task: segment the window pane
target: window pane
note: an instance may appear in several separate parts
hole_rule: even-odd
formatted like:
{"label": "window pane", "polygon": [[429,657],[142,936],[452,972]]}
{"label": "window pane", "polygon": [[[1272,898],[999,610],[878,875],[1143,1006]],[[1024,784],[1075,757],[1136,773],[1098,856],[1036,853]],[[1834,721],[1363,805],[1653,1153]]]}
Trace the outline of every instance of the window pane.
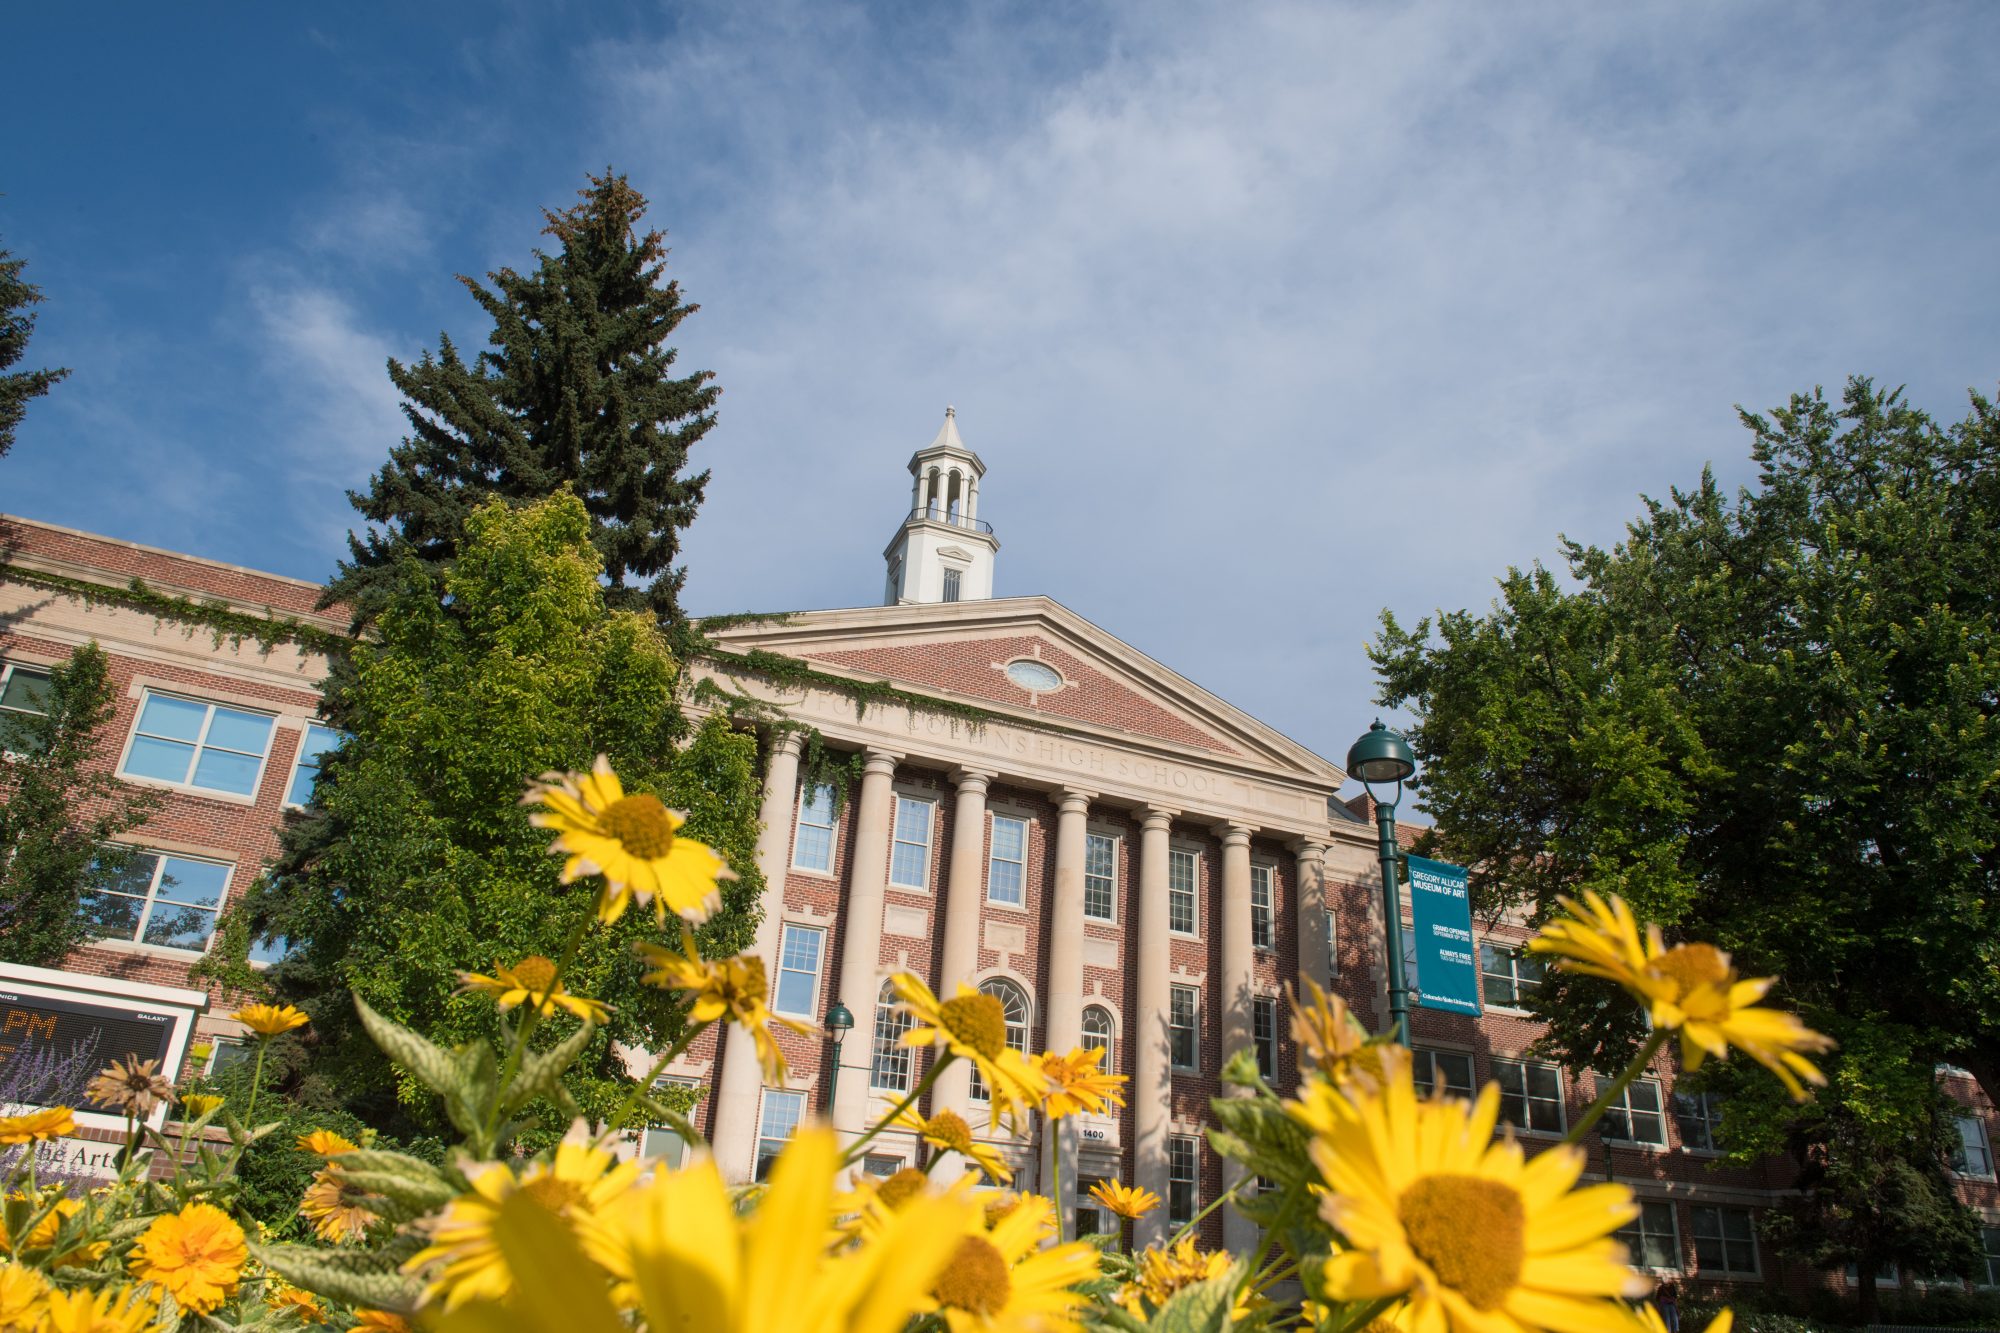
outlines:
{"label": "window pane", "polygon": [[143,937],[145,943],[165,947],[192,950],[204,949],[215,927],[217,913],[210,909],[181,906],[162,901],[155,903],[148,918]]}
{"label": "window pane", "polygon": [[1022,867],[1016,863],[996,859],[992,864],[989,880],[989,896],[993,901],[1018,906],[1024,903]]}
{"label": "window pane", "polygon": [[1026,821],[1007,817],[995,817],[993,831],[993,856],[1016,861],[1023,859],[1026,831]]}
{"label": "window pane", "polygon": [[644,1133],[641,1146],[641,1155],[645,1158],[656,1161],[669,1168],[678,1169],[685,1159],[687,1144],[678,1131],[665,1127],[649,1127]]}
{"label": "window pane", "polygon": [[127,774],[181,784],[187,780],[195,750],[193,745],[158,740],[144,736],[136,736],[133,741],[124,769]]}
{"label": "window pane", "polygon": [[199,787],[242,795],[254,794],[261,757],[204,747],[192,778],[192,785]]}
{"label": "window pane", "polygon": [[140,732],[150,736],[192,743],[198,740],[208,711],[207,706],[189,701],[160,695],[148,695],[137,727]]}
{"label": "window pane", "polygon": [[291,946],[289,939],[283,936],[266,936],[252,942],[247,953],[248,961],[268,964],[278,962],[290,952]]}
{"label": "window pane", "polygon": [[178,904],[212,907],[219,905],[230,875],[231,867],[211,862],[194,861],[171,856],[165,858],[156,894],[161,899]]}
{"label": "window pane", "polygon": [[4,690],[0,690],[0,708],[42,714],[48,713],[51,690],[51,679],[49,673],[29,668],[16,666],[8,673]]}
{"label": "window pane", "polygon": [[134,939],[144,904],[142,899],[119,894],[91,891],[80,895],[79,912],[87,936],[98,939]]}
{"label": "window pane", "polygon": [[802,868],[821,871],[831,870],[832,830],[803,824],[799,829],[794,862]]}
{"label": "window pane", "polygon": [[266,753],[273,724],[272,717],[237,711],[217,706],[203,745],[249,753],[261,757]]}
{"label": "window pane", "polygon": [[890,882],[899,886],[923,889],[928,887],[930,829],[933,806],[929,801],[898,796],[890,874]]}

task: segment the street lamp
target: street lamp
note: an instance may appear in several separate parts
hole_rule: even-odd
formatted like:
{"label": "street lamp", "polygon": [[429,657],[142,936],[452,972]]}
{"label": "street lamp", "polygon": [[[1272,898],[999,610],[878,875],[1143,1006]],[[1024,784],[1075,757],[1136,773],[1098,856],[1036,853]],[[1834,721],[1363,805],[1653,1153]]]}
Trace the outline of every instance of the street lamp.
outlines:
{"label": "street lamp", "polygon": [[[1413,752],[1405,737],[1376,720],[1367,732],[1352,745],[1347,757],[1347,772],[1360,780],[1375,803],[1378,827],[1378,855],[1380,859],[1389,986],[1390,1032],[1398,1043],[1409,1046],[1408,989],[1404,973],[1401,940],[1401,906],[1396,867],[1397,857],[1395,815],[1404,782],[1416,769]],[[1386,802],[1374,793],[1373,783],[1395,783],[1394,797]]]}
{"label": "street lamp", "polygon": [[839,1069],[841,1047],[845,1036],[855,1025],[854,1016],[844,1004],[837,1000],[823,1018],[823,1025],[831,1040],[832,1058],[827,1084],[826,1105],[829,1110],[833,1107]]}

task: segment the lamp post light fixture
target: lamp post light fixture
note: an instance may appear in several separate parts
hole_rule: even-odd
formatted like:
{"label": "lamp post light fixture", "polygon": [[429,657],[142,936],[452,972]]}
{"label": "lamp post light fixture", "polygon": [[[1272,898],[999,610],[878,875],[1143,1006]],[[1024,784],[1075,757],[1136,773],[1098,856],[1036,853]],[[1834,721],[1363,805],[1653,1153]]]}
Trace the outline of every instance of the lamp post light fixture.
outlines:
{"label": "lamp post light fixture", "polygon": [[841,1047],[846,1034],[855,1026],[854,1014],[843,1004],[837,1000],[823,1018],[823,1026],[831,1041],[831,1062],[828,1075],[825,1103],[830,1112],[833,1106],[839,1071]]}
{"label": "lamp post light fixture", "polygon": [[[1413,750],[1403,735],[1385,726],[1378,718],[1348,752],[1346,768],[1350,775],[1360,779],[1375,804],[1378,828],[1378,852],[1381,868],[1391,1036],[1400,1044],[1409,1047],[1408,988],[1403,965],[1401,897],[1396,870],[1398,851],[1394,821],[1404,782],[1416,769]],[[1374,792],[1374,783],[1394,783],[1394,796],[1385,802]]]}

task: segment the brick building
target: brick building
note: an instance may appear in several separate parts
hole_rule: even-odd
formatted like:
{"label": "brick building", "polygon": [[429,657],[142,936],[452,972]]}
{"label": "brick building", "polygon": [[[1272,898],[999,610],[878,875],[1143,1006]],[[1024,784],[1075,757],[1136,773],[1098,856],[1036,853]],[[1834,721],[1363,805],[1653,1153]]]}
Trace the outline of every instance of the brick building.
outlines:
{"label": "brick building", "polygon": [[[1225,1053],[1250,1046],[1281,1089],[1297,1078],[1282,992],[1304,979],[1330,986],[1377,1028],[1386,1020],[1382,919],[1371,810],[1337,800],[1342,770],[1046,597],[991,597],[996,535],[977,510],[983,466],[948,416],[934,441],[911,458],[912,503],[889,546],[883,606],[806,612],[717,632],[718,655],[691,670],[768,703],[861,759],[846,799],[802,779],[796,734],[771,736],[757,856],[768,886],[758,938],[780,1012],[818,1023],[838,1001],[855,1019],[834,1067],[829,1042],[786,1034],[787,1083],[768,1087],[742,1034],[705,1034],[666,1075],[707,1090],[694,1116],[727,1173],[743,1180],[808,1116],[853,1132],[899,1100],[924,1074],[923,1056],[902,1049],[885,977],[908,968],[944,994],[962,979],[1002,999],[1014,1043],[1031,1050],[1097,1043],[1131,1083],[1121,1115],[1073,1120],[1072,1177],[1043,1182],[1033,1141],[993,1136],[1022,1182],[1084,1212],[1091,1179],[1135,1181],[1168,1199],[1141,1239],[1212,1201],[1232,1180],[1200,1133]],[[315,658],[288,648],[232,647],[137,611],[0,581],[0,659],[29,674],[94,636],[113,654],[121,703],[104,762],[169,793],[168,809],[135,840],[203,867],[226,898],[270,858],[288,799],[309,792]],[[1592,1177],[1609,1173],[1638,1192],[1644,1215],[1625,1235],[1638,1263],[1694,1286],[1807,1285],[1814,1275],[1784,1271],[1755,1237],[1754,1219],[1788,1180],[1784,1168],[1717,1169],[1712,1103],[1676,1094],[1670,1055],[1586,1143]],[[1518,1003],[1541,977],[1518,923],[1476,922],[1485,1006],[1480,1017],[1416,1008],[1411,1021],[1420,1078],[1458,1093],[1501,1082],[1508,1121],[1530,1150],[1555,1142],[1597,1089],[1525,1054],[1538,1031]],[[140,574],[152,585],[313,621],[314,586],[14,519],[12,564],[111,585]],[[79,951],[72,969],[184,981],[195,933],[159,940],[149,918],[119,904],[101,911],[119,937]],[[1988,1283],[2000,1286],[2000,1191],[1994,1186],[1994,1112],[1968,1080],[1947,1075],[1965,1105],[1962,1189],[1987,1216]],[[930,1098],[985,1126],[983,1091],[955,1069]],[[873,1142],[867,1169],[884,1173],[921,1158],[912,1136],[888,1131]],[[785,655],[807,668],[782,678],[743,660],[752,649]],[[1207,1223],[1211,1243],[1245,1244],[1244,1222],[1225,1212]],[[204,784],[203,756],[222,749],[211,775],[233,775],[229,791]],[[676,1157],[682,1145],[659,1130],[641,1150]],[[901,694],[858,706],[885,683]]]}

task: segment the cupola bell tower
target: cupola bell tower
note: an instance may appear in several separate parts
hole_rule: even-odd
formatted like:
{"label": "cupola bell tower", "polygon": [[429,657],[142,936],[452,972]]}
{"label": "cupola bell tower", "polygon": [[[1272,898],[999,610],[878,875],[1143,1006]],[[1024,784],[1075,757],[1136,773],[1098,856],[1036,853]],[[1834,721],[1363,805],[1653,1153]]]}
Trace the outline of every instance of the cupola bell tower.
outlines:
{"label": "cupola bell tower", "polygon": [[908,465],[914,481],[909,512],[885,553],[887,568],[886,605],[991,599],[994,558],[999,544],[990,525],[978,517],[979,485],[985,469],[982,460],[959,438],[954,408],[947,407],[943,425],[931,443],[913,455]]}

